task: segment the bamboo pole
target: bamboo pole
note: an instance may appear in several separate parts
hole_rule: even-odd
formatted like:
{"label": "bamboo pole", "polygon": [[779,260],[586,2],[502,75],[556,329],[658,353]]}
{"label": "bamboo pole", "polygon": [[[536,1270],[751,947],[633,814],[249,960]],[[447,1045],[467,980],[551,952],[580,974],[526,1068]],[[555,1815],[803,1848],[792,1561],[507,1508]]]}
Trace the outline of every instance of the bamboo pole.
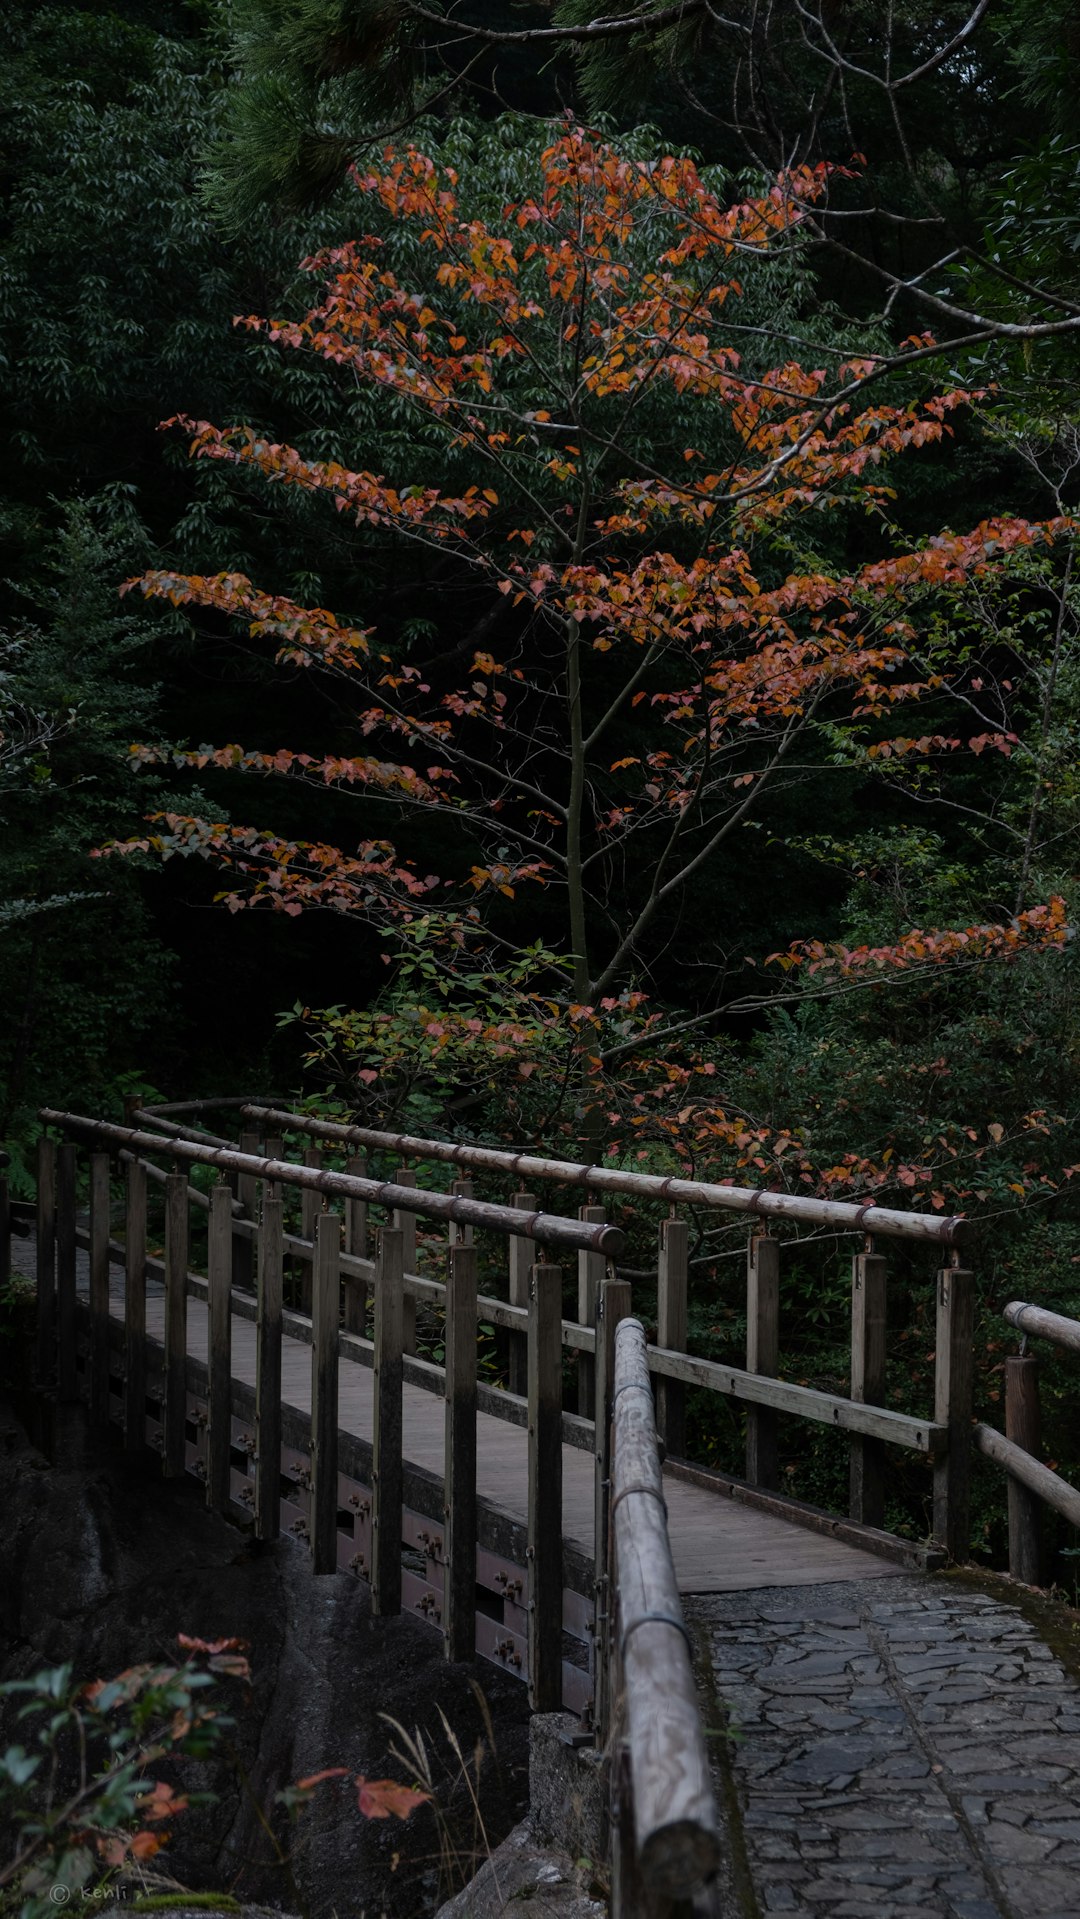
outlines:
{"label": "bamboo pole", "polygon": [[257,1243],[255,1478],[255,1537],[266,1542],[277,1539],[280,1529],[282,1317],[283,1303],[283,1204],[278,1187],[265,1185],[262,1191]]}
{"label": "bamboo pole", "polygon": [[[623,1233],[613,1226],[587,1226],[575,1220],[543,1212],[525,1213],[499,1204],[403,1187],[399,1184],[362,1179],[325,1169],[315,1169],[279,1160],[253,1159],[236,1151],[207,1147],[179,1139],[169,1142],[168,1154],[189,1162],[218,1166],[227,1171],[255,1171],[260,1177],[334,1196],[363,1199],[371,1203],[445,1221],[456,1219],[504,1235],[519,1234],[533,1240],[574,1250],[596,1250],[616,1259],[623,1249]],[[40,1115],[43,1122],[89,1138],[137,1151],[161,1151],[161,1142],[136,1130],[45,1107]]]}
{"label": "bamboo pole", "polygon": [[340,1255],[341,1217],[324,1210],[315,1221],[315,1257],[312,1270],[312,1336],[311,1441],[312,1483],[310,1536],[315,1574],[337,1571],[337,1448],[338,1414]]}
{"label": "bamboo pole", "polygon": [[[879,1255],[865,1253],[852,1258],[851,1322],[851,1401],[882,1406],[886,1387],[886,1262]],[[856,1521],[879,1529],[883,1525],[885,1494],[885,1459],[881,1441],[859,1434],[851,1439],[849,1468],[850,1516]]]}
{"label": "bamboo pole", "polygon": [[401,1228],[383,1227],[379,1234],[376,1261],[374,1320],[374,1382],[371,1607],[373,1616],[396,1616],[401,1606],[402,1569],[403,1443],[402,1366],[403,1310],[403,1253]]}
{"label": "bamboo pole", "polygon": [[476,1495],[477,1417],[477,1255],[474,1246],[456,1244],[449,1251],[446,1297],[445,1348],[445,1442],[444,1449],[445,1575],[443,1609],[444,1653],[448,1660],[472,1660],[475,1650],[477,1514]]}
{"label": "bamboo pole", "polygon": [[187,1402],[186,1373],[187,1291],[189,1229],[187,1183],[183,1173],[169,1174],[165,1191],[165,1297],[164,1352],[165,1398],[163,1414],[163,1464],[165,1477],[182,1477],[186,1466],[186,1434]]}
{"label": "bamboo pole", "polygon": [[636,1849],[642,1879],[651,1893],[667,1899],[692,1898],[718,1867],[720,1853],[718,1820],[668,1534],[644,1331],[639,1321],[624,1319],[616,1335],[611,1518],[614,1536],[620,1661],[632,1776]]}
{"label": "bamboo pole", "polygon": [[416,1158],[517,1174],[525,1179],[583,1186],[598,1192],[622,1192],[641,1199],[651,1198],[809,1224],[832,1226],[838,1230],[921,1240],[951,1246],[966,1242],[972,1225],[963,1215],[945,1217],[760,1190],[624,1172],[614,1168],[555,1160],[519,1153],[382,1132],[296,1114],[283,1109],[249,1103],[243,1109],[250,1117],[272,1121],[283,1128]]}
{"label": "bamboo pole", "polygon": [[37,1382],[42,1389],[51,1385],[54,1373],[56,1253],[55,1236],[56,1182],[55,1144],[43,1134],[37,1144],[36,1236],[37,1345],[36,1350]]}
{"label": "bamboo pole", "polygon": [[58,1148],[56,1158],[57,1337],[57,1379],[59,1398],[64,1402],[73,1402],[78,1396],[77,1360],[76,1202],[77,1156],[74,1144],[66,1141]]}
{"label": "bamboo pole", "polygon": [[528,1663],[529,1703],[534,1712],[558,1711],[562,1704],[562,1507],[561,1270],[553,1266],[538,1263],[531,1269],[528,1356]]}
{"label": "bamboo pole", "polygon": [[90,1417],[94,1425],[105,1426],[109,1416],[109,1299],[110,1269],[109,1256],[110,1192],[109,1187],[110,1163],[108,1153],[91,1153],[89,1164],[89,1312],[90,1324],[89,1391]]}
{"label": "bamboo pole", "polygon": [[209,1509],[226,1515],[230,1506],[231,1403],[231,1287],[233,1271],[232,1196],[228,1183],[220,1182],[212,1188],[207,1261],[208,1307],[208,1417],[206,1467],[206,1498]]}
{"label": "bamboo pole", "polygon": [[1061,1514],[1072,1526],[1080,1528],[1080,1491],[1061,1479],[1055,1472],[991,1427],[977,1422],[972,1431],[974,1445],[978,1450],[1001,1466],[1053,1510]]}
{"label": "bamboo pole", "polygon": [[146,1272],[147,1250],[147,1187],[145,1166],[139,1159],[131,1159],[125,1169],[125,1402],[124,1419],[125,1449],[133,1455],[140,1455],[146,1443]]}
{"label": "bamboo pole", "polygon": [[1031,1304],[1020,1302],[1011,1302],[1004,1307],[1004,1317],[1009,1325],[1030,1336],[1045,1338],[1070,1351],[1080,1353],[1080,1321],[1057,1314]]}

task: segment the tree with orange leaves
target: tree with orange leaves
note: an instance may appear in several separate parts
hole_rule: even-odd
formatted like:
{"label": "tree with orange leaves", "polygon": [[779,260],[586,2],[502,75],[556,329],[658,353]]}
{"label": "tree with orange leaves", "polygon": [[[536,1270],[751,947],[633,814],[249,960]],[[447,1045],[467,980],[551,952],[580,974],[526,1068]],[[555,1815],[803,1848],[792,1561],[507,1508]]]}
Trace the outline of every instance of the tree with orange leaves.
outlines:
{"label": "tree with orange leaves", "polygon": [[[807,212],[828,198],[829,169],[798,169],[733,207],[689,158],[635,159],[574,125],[550,135],[529,188],[505,205],[411,145],[352,175],[370,233],[307,261],[321,294],[302,320],[243,316],[240,325],[283,348],[320,357],[409,421],[418,447],[438,444],[444,485],[313,459],[252,429],[183,420],[194,454],[327,499],[360,533],[439,555],[444,579],[482,584],[487,644],[471,645],[463,681],[420,669],[394,639],[260,589],[236,573],[202,577],[157,570],[129,584],[147,595],[235,616],[287,661],[338,680],[351,699],[364,752],[327,756],[233,745],[134,750],[138,759],[239,768],[362,793],[371,816],[414,816],[456,829],[461,853],[451,874],[426,874],[384,834],[347,849],[227,821],[167,815],[123,848],[202,854],[225,872],[228,905],[334,909],[498,955],[501,900],[523,886],[542,888],[544,919],[571,968],[551,1006],[593,1007],[639,979],[653,947],[766,800],[822,755],[821,740],[856,722],[886,762],[922,745],[915,726],[893,737],[895,711],[947,693],[947,674],[913,664],[922,603],[996,569],[1012,550],[1048,550],[1069,532],[1067,519],[987,521],[968,531],[842,569],[809,561],[825,512],[888,513],[887,463],[909,448],[943,441],[953,413],[979,397],[963,390],[897,399],[874,355],[800,339],[796,311],[769,312]],[[1033,900],[1014,946],[1061,941],[1061,908]],[[916,934],[898,961],[937,965],[964,946],[942,932]],[[1005,729],[979,736],[978,750],[1010,751]],[[852,966],[822,949],[813,964]]]}

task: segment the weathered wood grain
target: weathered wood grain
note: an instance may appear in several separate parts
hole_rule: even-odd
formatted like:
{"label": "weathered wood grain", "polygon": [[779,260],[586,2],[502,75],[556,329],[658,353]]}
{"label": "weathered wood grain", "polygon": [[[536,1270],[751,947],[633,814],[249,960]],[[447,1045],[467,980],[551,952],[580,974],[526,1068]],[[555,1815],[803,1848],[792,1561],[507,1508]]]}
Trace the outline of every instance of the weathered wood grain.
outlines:
{"label": "weathered wood grain", "polygon": [[[687,1339],[689,1230],[686,1220],[670,1217],[660,1222],[658,1255],[657,1343],[667,1350],[685,1351]],[[685,1391],[682,1382],[659,1375],[656,1384],[656,1411],[657,1429],[669,1456],[681,1457],[685,1450]]]}
{"label": "weathered wood grain", "polygon": [[[255,1530],[257,1539],[268,1541],[278,1538],[280,1526],[279,1490],[282,1422],[281,1392],[282,1366],[283,1258],[282,1200],[278,1186],[266,1184],[262,1187],[256,1261],[257,1306],[254,1333],[254,1367],[241,1375],[255,1380]],[[242,1341],[249,1368],[250,1334]],[[243,1365],[234,1340],[234,1369]]]}
{"label": "weathered wood grain", "polygon": [[664,1488],[655,1432],[653,1399],[644,1330],[638,1320],[623,1319],[616,1336],[611,1508],[622,1701],[631,1763],[637,1858],[645,1885],[667,1899],[689,1899],[717,1867],[720,1854],[719,1825],[668,1533]]}
{"label": "weathered wood grain", "polygon": [[935,1456],[933,1484],[933,1534],[936,1542],[958,1563],[966,1559],[969,1549],[973,1390],[974,1275],[971,1271],[951,1266],[940,1270],[937,1277],[935,1364],[935,1419],[945,1430],[946,1445]]}
{"label": "weathered wood grain", "polygon": [[384,1227],[379,1231],[376,1263],[373,1384],[374,1394],[371,1606],[374,1616],[395,1616],[401,1607],[401,1578],[403,1454],[402,1400],[404,1234],[400,1227]]}
{"label": "weathered wood grain", "polygon": [[231,1288],[233,1269],[233,1253],[231,1191],[227,1182],[218,1182],[212,1190],[208,1234],[208,1402],[206,1499],[209,1509],[226,1515],[230,1502],[231,1398]]}
{"label": "weathered wood grain", "polygon": [[558,1711],[562,1700],[561,1651],[562,1611],[562,1534],[563,1528],[561,1414],[561,1324],[562,1270],[548,1264],[536,1264],[531,1271],[528,1364],[528,1663],[530,1704],[535,1711]]}
{"label": "weathered wood grain", "polygon": [[[880,1255],[863,1253],[852,1259],[851,1324],[851,1399],[856,1402],[881,1406],[884,1402],[886,1383],[886,1262]],[[858,1434],[850,1442],[849,1483],[849,1515],[861,1523],[877,1527],[883,1524],[885,1498],[885,1459],[881,1440]]]}
{"label": "weathered wood grain", "polygon": [[477,1420],[477,1256],[474,1246],[459,1243],[449,1251],[445,1331],[445,1475],[446,1525],[444,1554],[446,1565],[442,1624],[446,1658],[453,1660],[470,1660],[474,1654],[475,1626],[477,1520],[476,1511]]}
{"label": "weathered wood grain", "polygon": [[310,1537],[314,1571],[318,1574],[337,1571],[337,1543],[336,1538],[339,1345],[338,1341],[340,1277],[339,1268],[341,1215],[324,1210],[317,1218],[315,1228],[315,1256],[312,1269],[311,1430],[312,1495]]}
{"label": "weathered wood grain", "polygon": [[164,1340],[165,1402],[163,1412],[163,1467],[166,1478],[181,1477],[186,1467],[186,1428],[187,1409],[186,1376],[187,1282],[189,1239],[188,1190],[186,1176],[176,1171],[168,1176],[165,1188],[165,1313]]}

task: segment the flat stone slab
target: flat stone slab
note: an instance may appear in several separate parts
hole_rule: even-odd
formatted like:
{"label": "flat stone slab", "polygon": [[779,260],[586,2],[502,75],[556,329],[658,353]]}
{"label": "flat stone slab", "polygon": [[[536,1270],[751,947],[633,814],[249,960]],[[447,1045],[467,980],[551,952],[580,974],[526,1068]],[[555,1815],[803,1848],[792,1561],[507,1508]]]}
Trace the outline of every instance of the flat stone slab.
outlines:
{"label": "flat stone slab", "polygon": [[1016,1606],[948,1579],[925,1575],[797,1589],[689,1597],[683,1604],[703,1656],[705,1725],[729,1728],[714,1744],[718,1801],[727,1810],[729,1853],[740,1898],[726,1903],[725,1919],[753,1910],[800,1919],[1079,1919],[1080,1896],[1080,1688]]}

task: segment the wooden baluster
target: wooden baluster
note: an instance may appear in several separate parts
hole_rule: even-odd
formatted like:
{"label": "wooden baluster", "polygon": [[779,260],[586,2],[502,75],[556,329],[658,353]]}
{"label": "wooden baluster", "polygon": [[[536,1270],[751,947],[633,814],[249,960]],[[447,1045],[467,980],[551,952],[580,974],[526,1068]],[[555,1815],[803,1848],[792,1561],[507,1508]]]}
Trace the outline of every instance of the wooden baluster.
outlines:
{"label": "wooden baluster", "polygon": [[[245,1290],[252,1290],[254,1267],[254,1247],[250,1235],[234,1233],[230,1209],[230,1229],[232,1272],[232,1283]],[[242,1173],[236,1177],[236,1197],[243,1209],[243,1218],[249,1222],[255,1218],[257,1182],[256,1174]],[[262,1149],[260,1134],[256,1131],[243,1131],[239,1138],[239,1150],[246,1154],[258,1155]]]}
{"label": "wooden baluster", "polygon": [[[686,1350],[688,1315],[688,1281],[689,1227],[685,1220],[671,1216],[660,1223],[658,1255],[657,1345],[679,1353]],[[668,1456],[682,1458],[685,1452],[685,1389],[682,1383],[659,1375],[656,1380],[657,1430]]]}
{"label": "wooden baluster", "polygon": [[610,1657],[611,1650],[609,1528],[611,1457],[611,1425],[614,1378],[615,1333],[619,1322],[631,1314],[631,1290],[629,1282],[608,1277],[603,1280],[597,1306],[594,1519],[594,1643],[593,1654],[594,1690],[593,1716],[601,1744],[607,1739],[611,1708]]}
{"label": "wooden baluster", "polygon": [[108,1153],[94,1152],[89,1157],[89,1399],[91,1423],[104,1427],[109,1419],[109,1290],[110,1162]]}
{"label": "wooden baluster", "polygon": [[312,1459],[311,1542],[315,1574],[337,1571],[337,1466],[341,1216],[325,1210],[317,1217],[313,1274],[312,1329],[311,1455]]}
{"label": "wooden baluster", "polygon": [[[602,1285],[606,1271],[606,1259],[601,1253],[590,1251],[579,1251],[577,1258],[578,1292],[577,1313],[579,1325],[595,1329],[598,1289]],[[595,1363],[592,1354],[580,1353],[577,1360],[577,1410],[580,1416],[592,1419],[594,1408]],[[588,1224],[603,1224],[606,1216],[603,1206],[585,1205],[579,1208],[579,1219]]]}
{"label": "wooden baluster", "polygon": [[[416,1214],[396,1208],[392,1215],[392,1226],[402,1234],[403,1274],[415,1275],[416,1268]],[[416,1350],[416,1300],[406,1293],[403,1297],[402,1347],[403,1353],[414,1354]],[[392,1174],[391,1183],[401,1187],[416,1188],[417,1176],[412,1167],[400,1166]]]}
{"label": "wooden baluster", "polygon": [[969,1549],[973,1384],[974,1275],[971,1271],[951,1266],[940,1270],[937,1278],[935,1386],[935,1422],[948,1427],[948,1450],[935,1457],[933,1483],[934,1539],[956,1562],[963,1562]]}
{"label": "wooden baluster", "polygon": [[475,1653],[477,1516],[476,1495],[477,1393],[477,1252],[473,1245],[459,1244],[450,1248],[446,1292],[445,1352],[445,1574],[443,1608],[444,1652],[448,1660],[471,1660]]}
{"label": "wooden baluster", "polygon": [[[529,1276],[534,1253],[534,1243],[525,1237],[512,1236],[508,1244],[509,1272],[509,1304],[527,1309],[529,1305]],[[526,1332],[513,1330],[509,1337],[508,1366],[508,1385],[511,1392],[523,1397],[528,1393],[528,1337]],[[531,1213],[538,1209],[535,1194],[522,1191],[512,1195],[511,1204],[515,1209]]]}
{"label": "wooden baluster", "polygon": [[257,1246],[255,1478],[255,1532],[258,1539],[268,1541],[278,1538],[280,1527],[281,1433],[281,1364],[283,1280],[283,1202],[278,1182],[265,1182],[262,1189]]}
{"label": "wooden baluster", "polygon": [[[301,1237],[312,1243],[312,1254],[304,1257],[301,1272],[301,1311],[310,1316],[312,1311],[314,1244],[317,1223],[323,1199],[317,1189],[305,1187],[301,1189]],[[322,1168],[324,1156],[319,1148],[309,1147],[304,1150],[303,1162],[306,1167]]]}
{"label": "wooden baluster", "polygon": [[[870,1251],[854,1256],[852,1263],[851,1326],[851,1401],[878,1406],[885,1404],[886,1376],[886,1261]],[[850,1444],[850,1517],[869,1526],[882,1527],[884,1519],[885,1489],[885,1462],[883,1442],[863,1435],[853,1435]]]}
{"label": "wooden baluster", "polygon": [[[752,1235],[749,1242],[747,1269],[747,1371],[770,1377],[776,1377],[779,1355],[779,1242],[769,1237]],[[777,1417],[773,1409],[750,1405],[747,1412],[746,1451],[746,1478],[750,1484],[774,1491],[778,1484]]]}
{"label": "wooden baluster", "polygon": [[528,1357],[528,1654],[529,1704],[534,1711],[557,1711],[562,1706],[562,1343],[562,1275],[559,1268],[546,1264],[534,1264],[530,1278]]}
{"label": "wooden baluster", "polygon": [[55,1263],[56,1155],[54,1142],[42,1135],[37,1144],[36,1239],[37,1345],[36,1354],[38,1387],[46,1388],[52,1384],[55,1364]]}
{"label": "wooden baluster", "polygon": [[394,1616],[400,1611],[403,1485],[402,1450],[402,1394],[404,1235],[400,1227],[383,1227],[379,1233],[376,1261],[374,1316],[374,1397],[371,1608],[374,1616]]}
{"label": "wooden baluster", "polygon": [[62,1402],[73,1402],[78,1396],[77,1363],[76,1209],[77,1149],[73,1142],[65,1142],[58,1147],[56,1159],[57,1335],[57,1380],[59,1397]]}
{"label": "wooden baluster", "polygon": [[146,1381],[147,1375],[146,1328],[147,1186],[145,1166],[136,1159],[127,1163],[125,1186],[125,1379],[124,1418],[125,1450],[134,1455],[141,1455],[146,1443]]}
{"label": "wooden baluster", "polygon": [[[1041,1418],[1037,1358],[1030,1354],[1009,1355],[1005,1362],[1005,1411],[1006,1437],[1036,1458],[1041,1457]],[[1009,1572],[1011,1576],[1027,1585],[1041,1585],[1042,1567],[1042,1508],[1038,1496],[1008,1475]]]}
{"label": "wooden baluster", "polygon": [[231,1186],[221,1181],[212,1188],[208,1232],[208,1417],[206,1463],[206,1497],[208,1508],[226,1515],[230,1506],[231,1404],[231,1289],[234,1245]]}
{"label": "wooden baluster", "polygon": [[187,1415],[186,1358],[188,1244],[188,1192],[186,1174],[175,1171],[167,1176],[165,1186],[165,1334],[164,1470],[166,1477],[179,1477],[184,1473],[186,1461],[186,1419]]}
{"label": "wooden baluster", "polygon": [[[349,1199],[345,1201],[344,1218],[344,1249],[347,1255],[364,1259],[368,1257],[367,1203],[361,1200]],[[344,1327],[346,1331],[363,1337],[366,1333],[368,1288],[363,1280],[351,1274],[344,1277]],[[366,1176],[367,1160],[363,1153],[348,1158],[346,1169],[351,1175],[362,1178]]]}

